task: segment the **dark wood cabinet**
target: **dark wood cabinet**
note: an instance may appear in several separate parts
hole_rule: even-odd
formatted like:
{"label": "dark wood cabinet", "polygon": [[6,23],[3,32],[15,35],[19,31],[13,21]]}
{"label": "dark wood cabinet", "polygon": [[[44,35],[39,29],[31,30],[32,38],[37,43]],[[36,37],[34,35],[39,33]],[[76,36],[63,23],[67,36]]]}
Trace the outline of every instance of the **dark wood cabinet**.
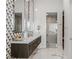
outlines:
{"label": "dark wood cabinet", "polygon": [[14,58],[28,58],[38,46],[40,44],[41,40],[41,36],[37,38],[28,44],[22,44],[12,43],[11,46],[11,57]]}

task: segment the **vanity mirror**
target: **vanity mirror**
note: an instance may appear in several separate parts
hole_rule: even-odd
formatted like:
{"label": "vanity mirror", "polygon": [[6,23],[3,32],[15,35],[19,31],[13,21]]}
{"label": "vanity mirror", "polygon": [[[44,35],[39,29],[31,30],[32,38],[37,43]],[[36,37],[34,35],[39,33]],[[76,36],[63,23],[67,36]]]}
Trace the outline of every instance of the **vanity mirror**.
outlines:
{"label": "vanity mirror", "polygon": [[24,14],[24,0],[15,0],[14,7],[15,5],[14,10],[14,33],[22,33],[23,28],[23,24]]}
{"label": "vanity mirror", "polygon": [[[20,38],[24,39],[23,38],[26,32],[29,33],[33,31],[34,15],[34,0],[15,0],[14,3],[14,30],[13,31],[15,35],[15,38],[18,38],[21,40]],[[28,23],[29,23],[29,24],[28,25]],[[17,40],[18,39],[16,39],[16,40]]]}

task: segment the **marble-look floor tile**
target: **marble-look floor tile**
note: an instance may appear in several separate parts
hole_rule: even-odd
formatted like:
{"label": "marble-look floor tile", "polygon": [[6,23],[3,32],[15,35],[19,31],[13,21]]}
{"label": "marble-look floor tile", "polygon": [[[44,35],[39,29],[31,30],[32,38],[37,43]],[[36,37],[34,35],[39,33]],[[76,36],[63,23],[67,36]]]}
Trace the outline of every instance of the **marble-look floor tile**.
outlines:
{"label": "marble-look floor tile", "polygon": [[29,59],[62,59],[63,55],[63,51],[56,48],[47,48],[43,49],[39,49],[35,54],[36,55],[31,55]]}

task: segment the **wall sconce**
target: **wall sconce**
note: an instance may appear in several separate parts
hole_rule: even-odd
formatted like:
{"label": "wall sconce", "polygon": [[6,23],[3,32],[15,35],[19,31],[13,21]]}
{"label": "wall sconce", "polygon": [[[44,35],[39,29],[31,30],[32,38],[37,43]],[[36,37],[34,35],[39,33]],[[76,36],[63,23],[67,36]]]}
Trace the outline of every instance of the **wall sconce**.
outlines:
{"label": "wall sconce", "polygon": [[27,28],[29,31],[30,25],[30,21],[27,21]]}

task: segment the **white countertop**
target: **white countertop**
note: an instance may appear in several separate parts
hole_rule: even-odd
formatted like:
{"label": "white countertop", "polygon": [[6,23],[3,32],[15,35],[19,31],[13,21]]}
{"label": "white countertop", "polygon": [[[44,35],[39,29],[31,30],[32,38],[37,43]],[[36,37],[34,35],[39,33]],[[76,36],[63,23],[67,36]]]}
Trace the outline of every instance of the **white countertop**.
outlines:
{"label": "white countertop", "polygon": [[28,44],[37,38],[41,36],[42,35],[34,35],[33,37],[29,37],[22,39],[24,40],[18,41],[11,41],[11,43],[15,43],[22,44]]}

